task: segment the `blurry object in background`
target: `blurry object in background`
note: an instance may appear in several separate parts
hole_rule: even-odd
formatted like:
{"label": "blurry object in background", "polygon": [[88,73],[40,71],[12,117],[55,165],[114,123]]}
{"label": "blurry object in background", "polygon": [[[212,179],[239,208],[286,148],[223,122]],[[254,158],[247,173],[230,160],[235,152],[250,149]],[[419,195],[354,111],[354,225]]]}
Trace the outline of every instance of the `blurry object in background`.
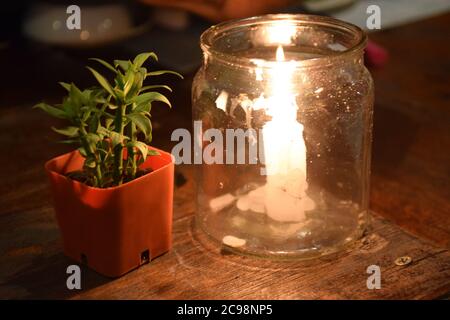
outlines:
{"label": "blurry object in background", "polygon": [[178,9],[160,8],[155,8],[153,11],[153,23],[159,26],[164,27],[171,30],[176,30],[176,31],[185,29],[189,26],[190,20],[189,13],[183,10]]}
{"label": "blurry object in background", "polygon": [[293,2],[292,0],[211,0],[138,0],[143,3],[154,6],[161,7],[166,7],[180,9],[193,13],[212,21],[219,21],[231,19],[240,18],[264,14],[286,6]]}
{"label": "blurry object in background", "polygon": [[158,62],[163,66],[168,68],[177,70],[183,74],[193,73],[198,67],[201,62],[202,54],[198,43],[198,39],[200,35],[209,25],[198,19],[193,18],[188,28],[175,31],[164,28],[156,27],[141,36],[128,40],[123,46],[128,55],[133,53],[153,50],[161,53]]}
{"label": "blurry object in background", "polygon": [[149,24],[148,20],[136,25],[129,9],[126,5],[108,3],[96,5],[92,4],[86,4],[81,6],[81,30],[71,30],[67,28],[66,22],[70,15],[66,12],[67,8],[70,4],[51,4],[42,2],[34,4],[30,9],[29,15],[25,20],[23,26],[23,30],[26,36],[36,41],[55,45],[75,47],[88,47],[99,46],[111,43],[140,34],[149,28]]}
{"label": "blurry object in background", "polygon": [[368,15],[366,11],[369,5],[376,5],[380,7],[381,11],[381,28],[385,29],[413,22],[439,14],[440,14],[450,11],[450,0],[366,0],[359,0],[352,6],[350,6],[338,11],[329,12],[329,14],[335,18],[352,23],[367,31],[367,27],[366,23]]}
{"label": "blurry object in background", "polygon": [[314,13],[318,13],[326,11],[340,9],[340,8],[348,6],[354,3],[357,0],[304,0],[303,6],[310,12]]}
{"label": "blurry object in background", "polygon": [[[288,5],[297,2],[292,0],[175,0],[138,0],[154,9],[154,24],[164,28],[154,28],[139,38],[128,40],[125,46],[130,52],[153,50],[163,53],[159,62],[163,65],[186,74],[196,71],[200,63],[202,55],[198,43],[198,39],[202,32],[210,26],[210,23],[200,18],[183,15],[179,13],[191,13],[211,21],[218,21],[235,18],[270,13],[277,13],[286,9]],[[181,50],[173,50],[175,42]]]}
{"label": "blurry object in background", "polygon": [[387,50],[372,41],[368,41],[365,52],[365,64],[370,67],[374,67],[377,68],[381,67],[385,65],[387,61],[389,56]]}

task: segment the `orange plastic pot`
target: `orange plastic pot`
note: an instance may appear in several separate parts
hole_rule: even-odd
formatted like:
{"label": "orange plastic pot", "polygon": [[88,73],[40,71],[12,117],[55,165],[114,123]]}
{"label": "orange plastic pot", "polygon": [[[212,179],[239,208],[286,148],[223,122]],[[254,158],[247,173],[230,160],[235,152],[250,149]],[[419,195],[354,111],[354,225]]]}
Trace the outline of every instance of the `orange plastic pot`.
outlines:
{"label": "orange plastic pot", "polygon": [[152,172],[120,186],[102,189],[92,187],[66,177],[65,173],[82,169],[83,159],[77,150],[55,158],[47,162],[45,166],[50,182],[54,203],[56,218],[61,231],[64,253],[71,258],[88,266],[99,273],[111,277],[118,277],[144,264],[170,250],[172,242],[171,238],[173,203],[174,165],[171,154],[151,147],[161,155],[148,157],[142,168],[153,168]]}

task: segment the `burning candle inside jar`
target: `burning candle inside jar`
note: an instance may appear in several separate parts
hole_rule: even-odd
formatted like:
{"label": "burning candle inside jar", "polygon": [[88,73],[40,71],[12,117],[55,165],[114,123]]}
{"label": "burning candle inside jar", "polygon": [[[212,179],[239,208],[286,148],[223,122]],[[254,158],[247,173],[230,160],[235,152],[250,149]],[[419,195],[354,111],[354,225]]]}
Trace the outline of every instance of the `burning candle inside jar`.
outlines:
{"label": "burning candle inside jar", "polygon": [[[208,30],[201,36],[201,44],[204,54],[204,64],[195,77],[193,87],[193,119],[207,124],[202,130],[214,129],[215,133],[240,132],[231,140],[223,138],[227,162],[210,162],[195,166],[198,179],[196,223],[211,239],[240,253],[269,257],[309,258],[335,251],[360,237],[364,232],[368,215],[368,193],[371,141],[373,94],[372,80],[363,63],[363,52],[367,38],[358,27],[331,18],[302,15],[269,15],[223,23]],[[248,149],[245,157],[239,154],[238,139]],[[247,159],[246,163],[228,163],[229,159]],[[203,141],[211,150],[217,139]],[[215,147],[214,155],[219,154],[222,149]],[[207,183],[201,180],[207,176]]]}
{"label": "burning candle inside jar", "polygon": [[[241,197],[237,202],[237,207],[242,210],[264,211],[271,218],[277,221],[302,221],[305,217],[305,211],[314,209],[315,205],[313,200],[307,196],[306,191],[308,185],[306,179],[306,148],[303,133],[303,125],[297,121],[297,114],[298,108],[295,95],[292,91],[292,74],[295,69],[294,65],[285,59],[283,47],[279,45],[276,51],[276,63],[272,63],[269,82],[271,95],[268,99],[260,98],[257,109],[264,108],[267,115],[273,118],[262,127],[262,141],[264,145],[265,173],[267,177],[267,183],[258,189],[251,191],[249,195]],[[260,65],[265,63],[255,59],[255,63]]]}

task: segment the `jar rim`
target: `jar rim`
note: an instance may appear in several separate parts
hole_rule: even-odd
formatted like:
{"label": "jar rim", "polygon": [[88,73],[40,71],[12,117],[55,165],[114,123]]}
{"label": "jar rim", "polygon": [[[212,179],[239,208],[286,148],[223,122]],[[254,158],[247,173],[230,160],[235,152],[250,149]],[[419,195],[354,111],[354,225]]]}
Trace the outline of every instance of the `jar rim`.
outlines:
{"label": "jar rim", "polygon": [[310,67],[316,65],[322,66],[331,64],[346,57],[361,51],[366,47],[367,39],[367,34],[360,28],[353,24],[336,19],[331,17],[305,14],[269,14],[240,19],[228,20],[212,26],[203,32],[200,38],[200,46],[203,52],[212,56],[225,63],[243,67],[255,66],[255,59],[247,57],[243,57],[214,48],[214,40],[218,35],[228,31],[242,27],[254,25],[270,24],[277,21],[288,21],[293,23],[316,26],[330,27],[356,37],[355,43],[341,51],[333,51],[333,54],[326,55],[303,60],[296,60],[290,61],[294,67]]}

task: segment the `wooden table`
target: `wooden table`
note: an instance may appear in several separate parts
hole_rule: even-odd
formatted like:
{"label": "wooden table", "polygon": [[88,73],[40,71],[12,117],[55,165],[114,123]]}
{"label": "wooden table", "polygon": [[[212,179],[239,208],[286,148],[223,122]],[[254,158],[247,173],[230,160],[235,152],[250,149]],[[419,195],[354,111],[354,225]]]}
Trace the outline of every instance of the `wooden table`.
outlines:
{"label": "wooden table", "polygon": [[[66,287],[66,267],[73,263],[62,254],[59,234],[54,218],[42,165],[48,158],[68,150],[63,146],[52,143],[54,136],[48,128],[56,123],[39,112],[30,110],[31,104],[0,108],[0,141],[3,153],[0,159],[0,292],[0,298],[149,299],[244,298],[267,299],[290,298],[296,299],[375,298],[425,299],[447,297],[450,290],[450,138],[450,47],[447,42],[450,31],[450,13],[418,23],[370,35],[372,39],[389,50],[391,57],[385,68],[372,71],[376,86],[376,96],[371,194],[371,208],[373,212],[373,227],[367,236],[347,250],[330,256],[303,262],[280,262],[256,259],[234,255],[210,245],[193,226],[193,206],[194,183],[190,166],[177,167],[188,180],[175,190],[174,248],[171,252],[116,280],[105,278],[85,268],[82,274],[82,291],[69,291]],[[183,126],[189,127],[189,79],[177,88],[178,110],[160,117],[163,126],[154,134],[160,138],[156,145],[165,146],[172,128]],[[373,264],[380,266],[382,275],[382,289],[368,291],[366,267]],[[8,91],[9,97],[18,97],[25,92],[34,92],[28,86],[22,89],[16,86]],[[412,264],[399,266],[393,262],[400,256],[411,256]]]}

